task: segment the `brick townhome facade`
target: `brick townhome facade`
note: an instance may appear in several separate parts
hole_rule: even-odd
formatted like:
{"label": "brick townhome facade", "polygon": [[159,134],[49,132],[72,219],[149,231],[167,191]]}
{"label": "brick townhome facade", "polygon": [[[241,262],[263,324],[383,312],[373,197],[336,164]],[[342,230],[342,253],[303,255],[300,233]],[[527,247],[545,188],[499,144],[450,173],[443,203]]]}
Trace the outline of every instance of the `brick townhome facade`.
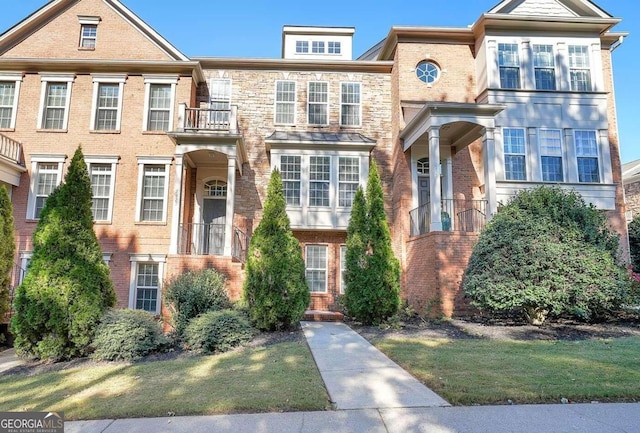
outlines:
{"label": "brick townhome facade", "polygon": [[115,284],[119,306],[161,312],[162,281],[187,269],[214,267],[227,275],[231,297],[240,298],[244,273],[242,261],[250,235],[260,220],[270,171],[276,167],[282,172],[293,231],[303,247],[312,295],[311,309],[333,310],[342,289],[342,262],[351,200],[357,185],[364,186],[371,158],[378,162],[395,251],[402,264],[402,294],[419,312],[450,315],[466,311],[458,285],[479,231],[500,203],[522,188],[555,183],[575,189],[608,214],[611,226],[626,236],[610,54],[623,35],[609,30],[619,21],[586,0],[535,0],[503,1],[468,28],[393,27],[386,38],[355,61],[351,54],[353,28],[284,27],[283,59],[188,58],[116,0],[53,0],[0,36],[0,181],[10,187],[15,211],[18,268],[26,269],[32,248],[31,237],[47,193],[61,180],[76,146],[83,145],[94,188],[95,227]]}

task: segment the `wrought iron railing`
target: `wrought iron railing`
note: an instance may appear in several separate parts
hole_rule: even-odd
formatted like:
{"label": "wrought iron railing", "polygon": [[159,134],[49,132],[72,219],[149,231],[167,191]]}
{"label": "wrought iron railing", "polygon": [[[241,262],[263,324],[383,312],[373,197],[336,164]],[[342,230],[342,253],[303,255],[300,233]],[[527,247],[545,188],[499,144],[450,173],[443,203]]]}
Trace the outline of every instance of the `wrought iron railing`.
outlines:
{"label": "wrought iron railing", "polygon": [[237,227],[234,227],[233,231],[232,252],[232,257],[236,260],[242,263],[245,263],[247,258],[247,253],[250,240],[250,237],[244,232]]}
{"label": "wrought iron railing", "polygon": [[[483,229],[486,223],[486,212],[487,204],[486,200],[445,199],[441,201],[441,213],[442,231],[479,232]],[[431,203],[427,203],[410,211],[410,236],[416,236],[430,232],[431,220]]]}
{"label": "wrought iron railing", "polygon": [[225,233],[226,224],[188,223],[180,226],[179,254],[204,255],[224,255]]}
{"label": "wrought iron railing", "polygon": [[0,133],[0,155],[18,164],[20,163],[21,155],[21,143],[18,142]]}

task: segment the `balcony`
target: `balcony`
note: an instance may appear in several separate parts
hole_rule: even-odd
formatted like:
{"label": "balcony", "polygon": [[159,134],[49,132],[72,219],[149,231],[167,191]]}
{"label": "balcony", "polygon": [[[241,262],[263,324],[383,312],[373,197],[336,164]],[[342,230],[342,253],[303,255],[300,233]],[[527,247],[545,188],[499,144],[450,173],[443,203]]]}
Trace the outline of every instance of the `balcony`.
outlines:
{"label": "balcony", "polygon": [[18,165],[20,165],[21,153],[21,143],[18,142],[0,133],[0,156],[5,158]]}
{"label": "balcony", "polygon": [[20,180],[22,173],[26,172],[26,169],[21,161],[22,149],[21,143],[14,140],[7,136],[0,134],[0,183],[6,183],[16,187],[20,185]]}
{"label": "balcony", "polygon": [[[185,255],[224,255],[225,237],[225,224],[188,223],[180,226],[179,247],[178,253]],[[241,263],[245,263],[249,242],[249,236],[237,227],[233,227],[232,248],[231,254],[233,259]]]}
{"label": "balcony", "polygon": [[239,129],[238,127],[237,106],[232,106],[228,109],[192,108],[181,102],[179,105],[178,122],[178,132],[193,132],[216,133],[238,134]]}
{"label": "balcony", "polygon": [[[443,231],[449,231],[473,233],[478,233],[483,229],[486,223],[487,207],[487,200],[445,199],[441,201],[441,218]],[[429,233],[431,222],[430,218],[431,212],[429,202],[419,207],[410,211],[410,233],[411,237]]]}

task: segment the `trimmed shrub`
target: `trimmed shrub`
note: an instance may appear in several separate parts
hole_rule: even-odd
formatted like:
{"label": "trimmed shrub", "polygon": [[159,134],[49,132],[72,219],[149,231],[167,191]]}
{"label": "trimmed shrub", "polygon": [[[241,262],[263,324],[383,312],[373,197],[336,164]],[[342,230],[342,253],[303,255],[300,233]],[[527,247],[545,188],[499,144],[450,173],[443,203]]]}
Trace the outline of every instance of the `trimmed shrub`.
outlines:
{"label": "trimmed shrub", "polygon": [[225,288],[225,277],[213,268],[195,271],[189,271],[173,278],[166,285],[163,293],[164,303],[171,313],[171,321],[177,336],[183,336],[185,328],[190,320],[208,311],[227,309],[232,306]]}
{"label": "trimmed shrub", "polygon": [[[616,311],[634,299],[634,292],[627,270],[618,263],[613,251],[612,235],[604,225],[605,221],[593,224],[599,218],[590,214],[599,212],[576,198],[576,193],[567,193],[557,188],[542,187],[518,196],[498,212],[484,230],[475,246],[463,279],[463,288],[473,305],[487,312],[520,314],[531,323],[541,324],[548,315],[569,315],[581,320],[594,320]],[[550,209],[543,211],[540,202],[547,202]],[[577,214],[577,220],[562,220]],[[588,235],[582,230],[588,226]],[[585,225],[583,221],[592,221]]]}
{"label": "trimmed shrub", "polygon": [[55,189],[48,198],[33,236],[33,255],[24,282],[17,288],[14,304],[15,313],[11,322],[11,330],[15,336],[14,344],[18,354],[43,359],[56,360],[86,355],[87,349],[93,338],[95,329],[106,309],[115,305],[116,298],[108,267],[103,261],[102,252],[93,228],[91,183],[82,152],[78,147],[71,162],[63,185]]}
{"label": "trimmed shrub", "polygon": [[246,269],[246,277],[244,285],[244,298],[248,306],[250,317],[255,326],[264,330],[279,330],[291,328],[301,320],[307,307],[310,303],[310,294],[305,273],[305,265],[300,244],[291,232],[289,219],[286,213],[286,205],[280,173],[275,169],[271,175],[264,206],[264,214],[250,241]]}
{"label": "trimmed shrub", "polygon": [[104,361],[133,361],[152,353],[166,348],[169,344],[168,338],[163,335],[161,323],[156,320],[152,314],[142,310],[108,310],[96,330],[95,336],[92,344],[94,351],[91,356],[93,360]]}
{"label": "trimmed shrub", "polygon": [[[10,309],[10,282],[15,250],[15,246],[13,208],[8,192],[5,186],[0,185],[0,320]],[[5,336],[0,333],[0,342],[1,344]]]}
{"label": "trimmed shrub", "polygon": [[400,303],[400,268],[399,263],[392,250],[390,233],[384,208],[384,200],[382,186],[376,164],[372,162],[369,173],[366,198],[360,189],[356,192],[347,233],[346,278],[345,306],[349,315],[366,324],[378,324],[395,314],[398,310]]}
{"label": "trimmed shrub", "polygon": [[253,330],[247,318],[236,310],[222,310],[220,311],[212,311],[205,313],[190,321],[185,331],[185,339],[187,348],[200,353],[224,352],[250,341],[253,336]]}

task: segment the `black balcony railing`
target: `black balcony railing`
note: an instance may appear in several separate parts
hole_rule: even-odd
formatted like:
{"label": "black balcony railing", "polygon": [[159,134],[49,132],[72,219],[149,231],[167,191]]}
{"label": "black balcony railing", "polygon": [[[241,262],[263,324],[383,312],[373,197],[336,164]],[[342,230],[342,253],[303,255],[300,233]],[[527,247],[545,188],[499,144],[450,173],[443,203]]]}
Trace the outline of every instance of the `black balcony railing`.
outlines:
{"label": "black balcony railing", "polygon": [[236,260],[242,263],[245,263],[247,258],[247,253],[250,240],[250,237],[244,232],[237,227],[234,227],[233,233],[232,248],[232,257]]}
{"label": "black balcony railing", "polygon": [[[487,204],[486,200],[445,199],[441,201],[441,213],[442,231],[479,232],[483,229],[486,223],[486,212]],[[431,203],[427,203],[410,211],[410,236],[416,236],[430,232],[431,220]]]}
{"label": "black balcony railing", "polygon": [[179,254],[204,255],[224,255],[225,233],[225,224],[188,223],[180,226]]}

